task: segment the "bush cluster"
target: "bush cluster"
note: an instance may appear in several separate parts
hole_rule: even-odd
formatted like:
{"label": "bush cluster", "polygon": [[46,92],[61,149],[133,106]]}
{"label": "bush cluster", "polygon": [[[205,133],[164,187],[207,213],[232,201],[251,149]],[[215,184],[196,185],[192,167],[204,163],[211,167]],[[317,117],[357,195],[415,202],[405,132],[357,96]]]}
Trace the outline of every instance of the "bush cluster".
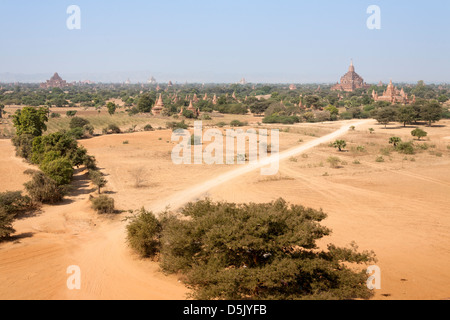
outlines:
{"label": "bush cluster", "polygon": [[9,238],[15,231],[12,225],[18,214],[29,210],[35,207],[32,202],[30,197],[22,195],[22,192],[18,191],[8,191],[0,193],[0,241]]}
{"label": "bush cluster", "polygon": [[271,124],[272,123],[291,124],[299,123],[300,122],[300,118],[297,116],[276,115],[275,115],[269,115],[271,116],[267,116],[263,119],[263,123]]}
{"label": "bush cluster", "polygon": [[106,195],[101,195],[98,197],[91,197],[90,199],[92,203],[92,208],[100,214],[113,214],[115,209],[115,206],[114,199]]}
{"label": "bush cluster", "polygon": [[231,300],[254,299],[341,299],[368,298],[373,294],[366,286],[366,276],[364,270],[357,272],[349,264],[364,264],[374,261],[374,252],[359,252],[354,244],[349,248],[340,248],[330,244],[327,250],[319,250],[315,243],[332,231],[319,224],[327,216],[323,212],[299,206],[290,205],[281,199],[274,202],[265,204],[250,204],[218,203],[206,200],[188,204],[181,211],[181,216],[165,213],[156,218],[154,214],[143,209],[132,219],[127,227],[127,237],[129,245],[143,256],[158,258],[162,269],[168,273],[180,273],[196,299],[222,299]]}
{"label": "bush cluster", "polygon": [[143,208],[141,208],[134,217],[130,218],[130,222],[127,226],[127,239],[131,247],[139,254],[143,257],[147,257],[154,258],[160,250],[160,238],[162,229],[162,225],[152,212],[148,212]]}

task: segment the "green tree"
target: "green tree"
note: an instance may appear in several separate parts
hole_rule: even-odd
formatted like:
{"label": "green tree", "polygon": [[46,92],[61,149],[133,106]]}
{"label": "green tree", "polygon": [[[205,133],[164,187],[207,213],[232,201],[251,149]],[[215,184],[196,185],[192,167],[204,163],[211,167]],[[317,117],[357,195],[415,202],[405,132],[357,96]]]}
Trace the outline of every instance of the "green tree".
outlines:
{"label": "green tree", "polygon": [[422,106],[421,110],[420,111],[420,116],[423,120],[427,121],[429,126],[431,127],[433,123],[438,121],[442,119],[442,117],[443,109],[439,103],[435,101],[431,101]]}
{"label": "green tree", "polygon": [[403,123],[403,124],[405,128],[407,124],[410,124],[416,122],[419,118],[417,113],[412,106],[403,106],[398,109],[397,117],[397,121]]}
{"label": "green tree", "polygon": [[251,100],[252,102],[249,106],[250,110],[253,114],[260,115],[264,114],[271,104],[270,101],[265,100],[261,100],[261,101],[256,99],[256,102],[255,100]]}
{"label": "green tree", "polygon": [[[183,273],[186,284],[193,290],[193,297],[197,299],[220,299],[231,300],[254,299],[288,300],[293,299],[342,299],[369,298],[372,294],[366,285],[367,276],[364,271],[357,272],[348,267],[350,263],[363,264],[373,261],[374,255],[370,252],[359,253],[355,244],[350,248],[340,248],[330,244],[326,250],[319,250],[316,242],[332,231],[319,224],[327,216],[323,212],[294,205],[288,205],[284,200],[280,199],[274,202],[266,204],[252,204],[214,203],[208,200],[188,204],[181,212],[187,219],[180,219],[174,216],[166,215],[160,220],[162,224],[161,249],[161,266],[164,271],[171,273]],[[145,234],[157,237],[157,232]]]}
{"label": "green tree", "polygon": [[411,134],[413,137],[417,137],[419,141],[420,139],[421,141],[421,138],[425,137],[429,134],[423,130],[419,128],[416,129],[411,132]]}
{"label": "green tree", "polygon": [[70,120],[70,124],[69,125],[71,129],[78,128],[82,128],[90,123],[89,121],[83,118],[79,117],[74,117]]}
{"label": "green tree", "polygon": [[41,136],[43,132],[47,130],[46,122],[48,122],[48,109],[44,107],[39,108],[29,107],[24,107],[24,108],[17,110],[13,117],[13,123],[15,127],[17,135],[28,134],[36,137]]}
{"label": "green tree", "polygon": [[98,212],[96,213],[103,214],[113,214],[115,209],[115,203],[113,198],[109,197],[106,195],[100,195],[99,197],[95,198],[96,197],[91,197],[90,199],[92,203],[92,208]]}
{"label": "green tree", "polygon": [[36,137],[33,141],[31,161],[35,164],[41,164],[45,156],[48,152],[53,151],[57,153],[61,158],[65,158],[72,162],[74,166],[78,165],[75,160],[77,154],[78,148],[78,144],[74,137],[67,133],[59,132],[39,137]]}
{"label": "green tree", "polygon": [[10,237],[10,235],[14,233],[16,231],[13,227],[13,223],[15,219],[13,214],[7,213],[5,209],[1,207],[0,208],[0,241],[1,241]]}
{"label": "green tree", "polygon": [[54,180],[50,178],[42,172],[33,170],[28,170],[24,173],[32,176],[32,180],[24,184],[26,190],[33,200],[34,201],[42,203],[54,204],[62,200],[67,190],[64,186],[59,186]]}
{"label": "green tree", "polygon": [[162,223],[157,219],[153,213],[145,210],[145,208],[141,208],[134,217],[130,218],[130,222],[127,226],[127,240],[131,247],[143,257],[154,257],[160,250],[161,245],[160,240],[162,229]]}
{"label": "green tree", "polygon": [[139,112],[143,113],[147,113],[151,112],[152,108],[155,103],[155,101],[151,98],[150,94],[146,93],[147,94],[143,94],[139,99],[137,106]]}
{"label": "green tree", "polygon": [[97,186],[99,196],[101,193],[101,188],[105,187],[107,183],[107,180],[106,180],[101,172],[97,170],[90,170],[89,173],[89,177],[93,183],[93,184]]}
{"label": "green tree", "polygon": [[392,145],[396,148],[399,143],[402,142],[402,139],[398,137],[391,137],[389,141],[389,144],[394,144]]}
{"label": "green tree", "polygon": [[342,140],[336,140],[333,144],[333,145],[336,149],[337,147],[340,152],[346,147],[346,141]]}
{"label": "green tree", "polygon": [[115,114],[117,108],[116,104],[112,102],[108,102],[107,106],[106,106],[108,110],[108,113],[111,115]]}
{"label": "green tree", "polygon": [[67,111],[66,114],[67,117],[74,117],[77,113],[77,111],[73,110],[69,111]]}
{"label": "green tree", "polygon": [[71,162],[69,160],[62,158],[57,158],[54,160],[44,161],[40,167],[43,172],[56,182],[59,186],[64,185],[70,184],[73,176],[73,170]]}
{"label": "green tree", "polygon": [[385,108],[381,108],[376,112],[375,117],[375,119],[381,124],[385,125],[385,128],[387,128],[387,125],[391,122],[395,121],[397,118],[397,110],[392,107],[383,107]]}
{"label": "green tree", "polygon": [[5,106],[2,104],[0,104],[0,119],[4,118],[3,117],[3,114]]}
{"label": "green tree", "polygon": [[330,112],[330,115],[333,117],[337,117],[339,114],[339,110],[333,105],[331,105],[327,107],[326,106],[325,110]]}

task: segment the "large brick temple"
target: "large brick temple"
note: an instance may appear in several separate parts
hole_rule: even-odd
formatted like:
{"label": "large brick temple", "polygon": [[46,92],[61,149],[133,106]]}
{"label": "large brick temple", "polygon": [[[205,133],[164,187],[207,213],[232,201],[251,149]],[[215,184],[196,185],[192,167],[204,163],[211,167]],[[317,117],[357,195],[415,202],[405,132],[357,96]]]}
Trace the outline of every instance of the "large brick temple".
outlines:
{"label": "large brick temple", "polygon": [[352,61],[348,71],[342,78],[341,76],[340,82],[333,86],[331,90],[337,91],[341,91],[352,92],[357,89],[362,88],[368,89],[367,88],[371,87],[365,83],[363,78],[360,76],[355,72],[355,68]]}
{"label": "large brick temple", "polygon": [[67,87],[71,86],[64,80],[60,77],[58,73],[55,73],[50,80],[48,80],[40,85],[41,88],[59,88]]}

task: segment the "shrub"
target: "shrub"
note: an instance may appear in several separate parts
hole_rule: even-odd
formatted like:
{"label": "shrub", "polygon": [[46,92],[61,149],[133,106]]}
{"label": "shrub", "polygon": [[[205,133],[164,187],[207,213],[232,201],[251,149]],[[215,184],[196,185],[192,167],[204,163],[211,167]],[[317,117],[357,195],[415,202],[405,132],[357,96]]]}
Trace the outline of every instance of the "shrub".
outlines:
{"label": "shrub", "polygon": [[61,116],[61,114],[59,113],[51,113],[50,116],[50,118],[60,118]]}
{"label": "shrub", "polygon": [[184,110],[182,114],[185,118],[192,119],[196,118],[196,114],[194,114],[194,112],[190,110]]}
{"label": "shrub", "polygon": [[422,143],[424,144],[418,144],[417,143],[416,148],[422,150],[427,150],[431,147],[426,143]]}
{"label": "shrub", "polygon": [[399,153],[406,154],[411,154],[409,155],[415,154],[414,147],[414,146],[413,142],[401,142],[397,145],[396,149]]}
{"label": "shrub", "polygon": [[362,152],[366,152],[366,148],[363,146],[357,146],[356,150],[359,152],[364,153]]}
{"label": "shrub", "polygon": [[185,120],[180,121],[182,122],[167,122],[166,126],[167,126],[168,129],[172,129],[174,131],[178,129],[184,129],[184,130],[188,129],[188,125],[185,122]]}
{"label": "shrub", "polygon": [[222,128],[226,126],[228,124],[224,122],[220,122],[216,124],[217,127]]}
{"label": "shrub", "polygon": [[62,200],[67,190],[67,188],[60,186],[52,179],[45,175],[43,172],[31,170],[28,170],[24,172],[32,176],[32,180],[24,184],[26,190],[32,199],[37,202],[44,203],[53,204],[58,202]]}
{"label": "shrub", "polygon": [[327,161],[333,169],[334,168],[339,168],[339,165],[341,162],[340,158],[332,156],[328,158]]}
{"label": "shrub", "polygon": [[77,113],[77,111],[67,111],[66,114],[67,117],[74,117]]}
{"label": "shrub", "polygon": [[235,127],[241,127],[247,125],[247,123],[239,121],[240,120],[234,120],[230,122],[230,126]]}
{"label": "shrub", "polygon": [[376,159],[376,162],[382,163],[380,162],[385,162],[384,158],[382,156],[378,156]]}
{"label": "shrub", "polygon": [[107,127],[108,133],[116,134],[120,134],[121,132],[120,128],[116,125],[115,124],[111,124]]}
{"label": "shrub", "polygon": [[29,134],[24,134],[17,136],[17,135],[12,138],[12,142],[16,149],[16,156],[23,158],[31,162],[33,144],[34,136],[33,136]]}
{"label": "shrub", "polygon": [[146,126],[145,124],[144,131],[148,131],[146,132],[150,131],[154,131],[153,127],[149,124],[147,124]]}
{"label": "shrub", "polygon": [[78,127],[71,129],[68,133],[69,135],[73,137],[73,138],[78,140],[83,138],[84,136],[84,129],[80,127]]}
{"label": "shrub", "polygon": [[137,107],[133,107],[131,108],[126,110],[129,116],[131,116],[135,115],[139,113],[139,109]]}
{"label": "shrub", "polygon": [[127,226],[127,240],[131,247],[133,249],[143,257],[153,257],[160,251],[160,240],[162,228],[161,224],[152,212],[148,212],[143,208],[139,210],[138,214],[130,219],[130,223]]}
{"label": "shrub", "polygon": [[114,199],[105,195],[100,195],[99,197],[95,198],[96,197],[91,197],[92,207],[97,213],[102,214],[113,214],[115,209],[114,203]]}
{"label": "shrub", "polygon": [[82,128],[90,123],[89,121],[83,118],[79,117],[73,117],[70,122],[70,128],[73,129],[78,128]]}
{"label": "shrub", "polygon": [[16,231],[15,230],[12,225],[14,220],[14,215],[7,213],[5,209],[1,207],[0,208],[0,241],[9,238],[11,234],[12,234]]}
{"label": "shrub", "polygon": [[180,213],[188,219],[178,219],[172,216],[162,220],[161,255],[161,266],[164,271],[172,273],[181,272],[187,284],[193,291],[193,298],[198,299],[224,300],[261,299],[280,300],[303,299],[340,299],[369,298],[372,294],[366,285],[367,278],[365,271],[359,272],[353,271],[348,264],[353,263],[367,263],[373,261],[373,252],[358,252],[355,244],[348,248],[339,248],[331,244],[325,251],[317,249],[316,241],[330,234],[331,230],[319,224],[327,216],[323,212],[299,206],[287,204],[284,200],[280,199],[271,203],[255,204],[214,203],[208,200],[188,204]]}
{"label": "shrub", "polygon": [[69,160],[62,158],[57,158],[56,160],[46,161],[42,163],[40,167],[42,171],[52,179],[59,185],[63,185],[70,184],[73,176],[73,170],[71,162]]}
{"label": "shrub", "polygon": [[83,163],[88,170],[95,170],[97,169],[96,158],[94,156],[86,155],[84,159],[83,158]]}
{"label": "shrub", "polygon": [[22,196],[22,191],[8,191],[0,193],[0,207],[8,214],[15,215],[19,213],[27,210],[32,207],[31,199],[27,196]]}
{"label": "shrub", "polygon": [[94,130],[95,130],[93,126],[89,124],[88,124],[83,127],[84,131],[84,133],[90,135],[88,136],[93,136],[94,134]]}
{"label": "shrub", "polygon": [[277,115],[276,114],[267,116],[263,119],[263,123],[272,124],[272,123],[291,124],[299,123],[300,122],[300,118],[297,116],[293,116]]}

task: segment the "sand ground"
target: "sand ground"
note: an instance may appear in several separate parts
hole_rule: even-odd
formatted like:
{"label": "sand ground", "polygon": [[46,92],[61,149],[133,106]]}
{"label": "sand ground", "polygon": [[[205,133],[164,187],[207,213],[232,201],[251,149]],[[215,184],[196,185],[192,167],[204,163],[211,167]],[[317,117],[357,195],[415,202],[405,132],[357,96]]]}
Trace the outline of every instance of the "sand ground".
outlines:
{"label": "sand ground", "polygon": [[[324,222],[334,233],[320,243],[346,245],[354,240],[362,250],[375,250],[382,273],[382,289],[376,292],[375,299],[445,299],[450,297],[450,277],[447,271],[450,260],[450,217],[448,213],[450,182],[450,122],[442,121],[439,127],[427,128],[429,141],[420,142],[429,148],[414,155],[401,155],[389,149],[388,138],[395,135],[409,141],[411,128],[391,127],[387,130],[370,120],[359,124],[354,131],[345,130],[340,133],[347,142],[346,152],[339,152],[327,145],[337,137],[327,135],[355,122],[273,126],[282,129],[280,136],[282,158],[279,174],[273,177],[263,177],[258,170],[249,170],[244,166],[173,165],[169,156],[174,144],[170,140],[171,132],[163,130],[151,132],[105,136],[81,141],[91,154],[95,155],[109,182],[105,192],[115,198],[117,207],[124,210],[137,209],[143,206],[157,212],[170,203],[173,209],[192,199],[208,196],[215,200],[266,202],[282,197],[293,203],[324,210],[329,216]],[[74,183],[75,191],[59,206],[45,206],[31,216],[17,221],[14,226],[17,231],[15,241],[0,244],[0,299],[185,299],[188,291],[175,276],[165,276],[159,270],[157,263],[140,259],[125,245],[125,214],[117,216],[97,216],[89,207],[89,194],[95,192],[83,172],[77,172]],[[21,173],[30,166],[15,157],[13,148],[8,140],[0,140],[0,191],[23,189],[22,184],[29,178]],[[66,286],[66,268],[71,265],[79,265],[82,273],[82,291],[69,291]],[[331,168],[327,162],[328,156],[337,156],[344,162],[340,168]],[[136,185],[136,176],[145,177]],[[369,134],[369,127],[375,128],[375,133]],[[377,157],[383,157],[383,162],[376,162]],[[295,156],[287,153],[296,149]]]}

